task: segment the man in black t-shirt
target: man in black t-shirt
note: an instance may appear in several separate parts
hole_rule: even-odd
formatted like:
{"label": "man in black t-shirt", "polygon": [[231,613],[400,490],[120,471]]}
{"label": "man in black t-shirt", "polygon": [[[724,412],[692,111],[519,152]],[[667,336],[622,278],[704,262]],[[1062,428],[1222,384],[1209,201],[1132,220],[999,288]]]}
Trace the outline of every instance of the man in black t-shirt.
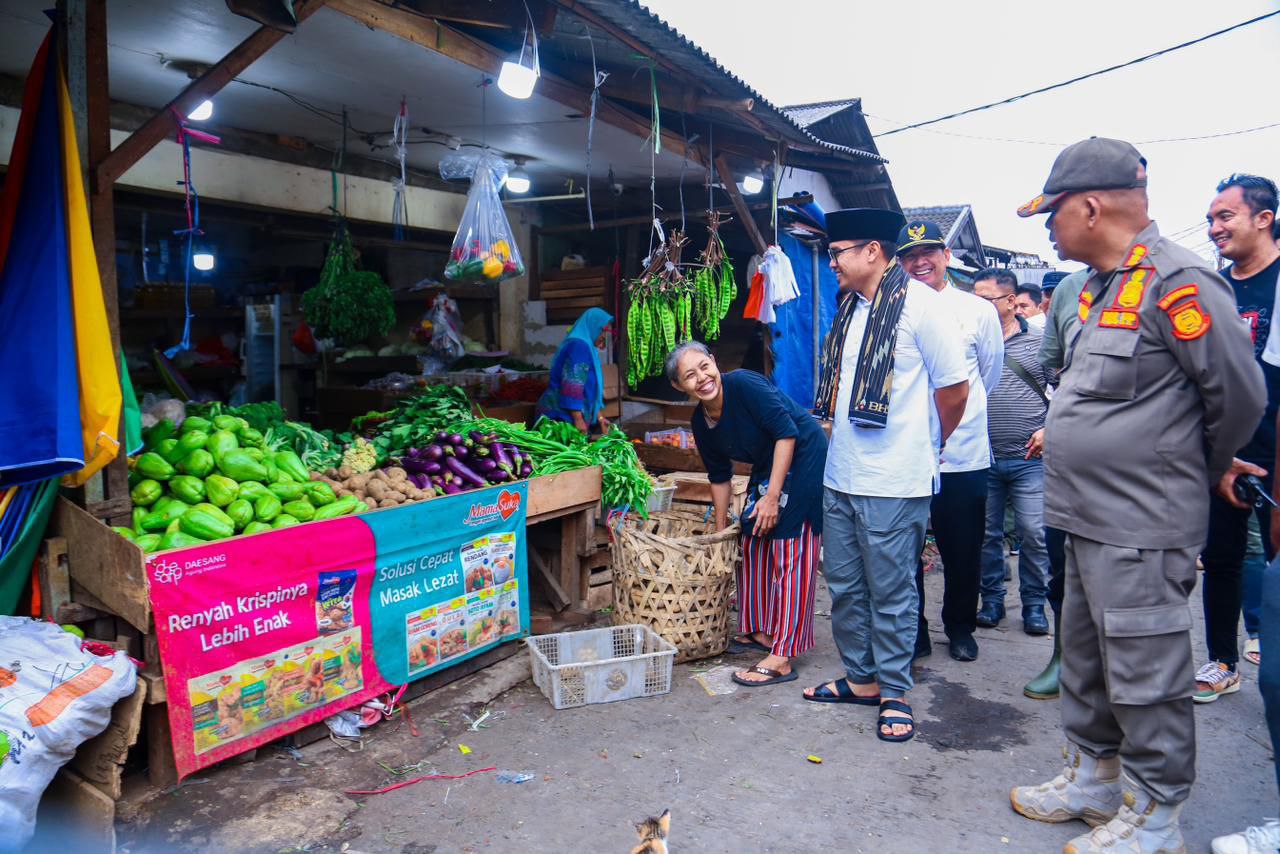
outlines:
{"label": "man in black t-shirt", "polygon": [[[1272,237],[1277,205],[1277,187],[1272,181],[1258,176],[1235,174],[1221,182],[1207,215],[1208,233],[1219,253],[1233,263],[1222,274],[1233,287],[1241,319],[1247,323],[1254,339],[1255,355],[1264,371],[1268,392],[1268,406],[1251,440],[1236,455],[1271,487],[1269,471],[1275,459],[1277,406],[1280,402],[1280,368],[1261,360],[1271,331],[1280,265],[1280,253]],[[1246,550],[1249,516],[1254,509],[1243,503],[1230,504],[1216,493],[1211,497],[1209,533],[1201,558],[1205,569],[1203,596],[1210,661],[1197,672],[1194,700],[1199,703],[1213,702],[1221,695],[1239,690],[1237,631],[1242,603],[1242,566]],[[1247,630],[1254,639],[1258,635],[1256,585],[1250,585],[1251,595],[1243,598]],[[1270,512],[1256,510],[1268,562],[1274,556],[1269,533]]]}

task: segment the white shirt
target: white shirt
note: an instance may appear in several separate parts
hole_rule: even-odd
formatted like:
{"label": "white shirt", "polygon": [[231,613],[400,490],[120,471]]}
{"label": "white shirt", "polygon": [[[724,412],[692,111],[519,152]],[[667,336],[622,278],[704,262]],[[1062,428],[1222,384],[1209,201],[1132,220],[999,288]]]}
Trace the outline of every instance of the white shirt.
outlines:
{"label": "white shirt", "polygon": [[959,289],[949,282],[938,294],[943,299],[948,320],[959,330],[964,351],[969,387],[965,411],[959,424],[948,439],[942,453],[941,471],[945,473],[977,471],[991,467],[991,455],[987,423],[987,395],[999,382],[1003,372],[1004,336],[998,313],[990,301]]}
{"label": "white shirt", "polygon": [[963,345],[956,325],[950,320],[941,296],[924,284],[910,280],[897,332],[888,420],[884,429],[854,427],[848,418],[860,349],[870,312],[870,302],[856,294],[857,304],[846,337],[824,479],[826,487],[846,494],[881,497],[926,497],[933,494],[937,472],[939,437],[932,390],[956,384],[967,379]]}

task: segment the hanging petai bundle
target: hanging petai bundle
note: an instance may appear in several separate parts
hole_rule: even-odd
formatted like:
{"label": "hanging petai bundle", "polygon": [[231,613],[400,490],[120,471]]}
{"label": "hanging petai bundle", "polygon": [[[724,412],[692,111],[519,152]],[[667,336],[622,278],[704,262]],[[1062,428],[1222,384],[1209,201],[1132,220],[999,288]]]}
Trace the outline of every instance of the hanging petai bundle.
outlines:
{"label": "hanging petai bundle", "polygon": [[695,298],[694,311],[696,321],[707,341],[712,341],[719,337],[720,324],[737,294],[733,267],[725,251],[718,231],[721,221],[720,214],[711,210],[708,220],[709,237],[707,246],[699,258],[701,265],[693,277],[693,287]]}
{"label": "hanging petai bundle", "polygon": [[628,384],[633,387],[648,377],[660,375],[666,355],[678,345],[691,339],[695,304],[694,290],[691,282],[682,275],[679,269],[681,249],[688,240],[677,229],[666,243],[656,249],[642,276],[628,283],[629,307],[626,321],[630,356],[628,367]]}

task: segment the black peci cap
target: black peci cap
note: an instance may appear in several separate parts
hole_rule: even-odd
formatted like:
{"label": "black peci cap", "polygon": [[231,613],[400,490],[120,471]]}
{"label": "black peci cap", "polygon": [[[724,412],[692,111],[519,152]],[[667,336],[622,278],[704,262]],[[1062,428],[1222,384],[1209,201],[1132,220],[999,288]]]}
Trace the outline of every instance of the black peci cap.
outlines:
{"label": "black peci cap", "polygon": [[902,214],[892,210],[872,208],[851,208],[833,211],[826,214],[827,238],[829,242],[861,240],[876,240],[894,243],[905,221]]}

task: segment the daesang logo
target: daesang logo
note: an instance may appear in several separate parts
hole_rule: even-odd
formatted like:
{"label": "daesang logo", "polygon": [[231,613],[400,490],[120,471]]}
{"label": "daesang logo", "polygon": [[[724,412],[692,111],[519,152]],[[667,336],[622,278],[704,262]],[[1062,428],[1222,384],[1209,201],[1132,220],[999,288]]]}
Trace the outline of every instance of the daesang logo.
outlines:
{"label": "daesang logo", "polygon": [[153,564],[152,573],[152,577],[156,582],[166,584],[177,583],[182,577],[183,573],[181,565],[171,560],[160,560]]}
{"label": "daesang logo", "polygon": [[496,503],[476,503],[472,505],[464,524],[470,526],[477,526],[491,523],[500,519],[504,520],[508,519],[519,509],[522,498],[518,493],[509,492],[504,490],[497,497]]}
{"label": "daesang logo", "polygon": [[177,584],[183,577],[197,575],[227,567],[227,555],[223,553],[214,553],[189,558],[181,562],[173,558],[183,556],[179,553],[151,558],[148,564],[153,581],[164,584]]}

